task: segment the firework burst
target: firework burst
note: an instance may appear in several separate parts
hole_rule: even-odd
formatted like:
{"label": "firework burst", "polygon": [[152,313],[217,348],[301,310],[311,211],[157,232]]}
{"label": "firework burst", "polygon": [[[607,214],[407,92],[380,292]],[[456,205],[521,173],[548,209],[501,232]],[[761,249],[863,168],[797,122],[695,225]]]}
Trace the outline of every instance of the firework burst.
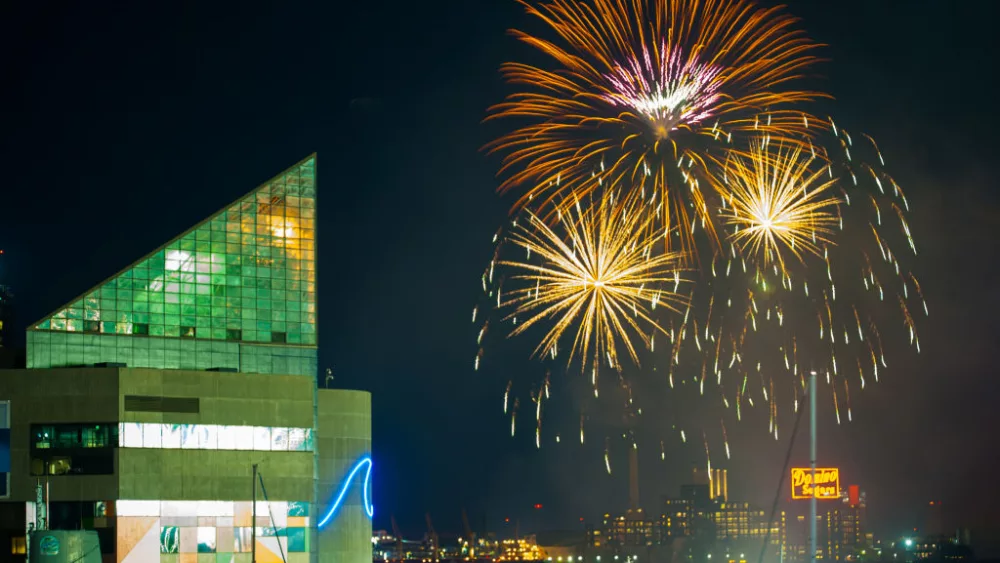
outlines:
{"label": "firework burst", "polygon": [[525,252],[525,260],[503,260],[499,262],[516,288],[507,292],[501,307],[509,310],[506,320],[520,319],[510,336],[520,335],[535,325],[548,321],[553,323],[535,349],[536,356],[557,355],[559,339],[573,332],[567,354],[567,365],[577,357],[596,366],[606,360],[611,367],[619,368],[619,345],[633,362],[639,364],[635,342],[649,343],[654,333],[665,331],[653,317],[656,308],[676,310],[685,298],[677,292],[681,283],[676,254],[661,251],[650,234],[653,217],[642,210],[643,202],[635,198],[616,199],[609,194],[583,204],[578,202],[562,215],[557,225],[549,226],[529,212],[527,224],[522,223],[508,236],[508,241]]}
{"label": "firework burst", "polygon": [[765,267],[776,261],[785,272],[785,255],[790,254],[802,263],[804,253],[822,256],[820,245],[830,244],[838,223],[838,207],[841,201],[833,196],[835,180],[827,176],[826,165],[814,166],[815,160],[798,145],[769,150],[766,142],[753,141],[747,157],[734,152],[723,165],[723,183],[716,186],[723,205],[720,214],[722,221],[731,233],[729,239],[739,247],[743,255],[750,256]]}
{"label": "firework burst", "polygon": [[491,118],[524,118],[530,121],[488,146],[504,154],[502,193],[515,187],[522,190],[515,209],[529,205],[547,222],[561,206],[580,198],[604,185],[624,185],[657,195],[662,223],[674,229],[666,248],[693,249],[692,232],[699,221],[713,237],[709,211],[696,176],[710,173],[703,163],[708,153],[728,146],[734,135],[765,132],[776,138],[800,138],[809,131],[810,117],[794,106],[822,95],[798,89],[794,83],[816,59],[812,54],[816,46],[795,27],[795,19],[775,9],[762,9],[745,0],[559,0],[539,4],[521,0],[528,12],[542,20],[560,39],[554,42],[515,30],[515,37],[550,56],[556,64],[551,70],[519,63],[506,63],[501,69],[508,82],[522,89],[491,110]]}
{"label": "firework burst", "polygon": [[778,439],[780,404],[795,410],[805,389],[805,375],[815,368],[825,381],[830,404],[838,423],[852,421],[851,388],[862,389],[888,368],[887,347],[908,343],[919,353],[919,339],[912,311],[928,312],[918,282],[907,265],[917,254],[906,216],[909,205],[902,189],[885,170],[883,158],[870,137],[855,144],[847,131],[831,128],[832,136],[822,138],[815,157],[798,145],[769,147],[763,142],[752,143],[749,152],[718,163],[723,169],[717,188],[726,206],[716,210],[726,251],[715,254],[693,289],[692,298],[682,320],[668,328],[680,335],[669,357],[664,357],[670,384],[679,393],[674,404],[680,409],[699,396],[741,421],[756,408],[768,421],[767,432]]}

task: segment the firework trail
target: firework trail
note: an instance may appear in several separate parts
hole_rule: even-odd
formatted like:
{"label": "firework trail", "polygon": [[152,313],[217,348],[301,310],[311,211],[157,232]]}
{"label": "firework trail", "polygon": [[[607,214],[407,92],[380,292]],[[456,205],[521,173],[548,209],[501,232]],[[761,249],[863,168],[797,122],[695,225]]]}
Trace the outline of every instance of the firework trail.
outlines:
{"label": "firework trail", "polygon": [[519,399],[515,397],[513,408],[511,414],[511,437],[514,437],[516,432],[516,419],[517,413],[519,406]]}
{"label": "firework trail", "polygon": [[606,470],[609,475],[611,474],[610,455],[610,439],[606,437],[604,452],[604,459]]}
{"label": "firework trail", "polygon": [[504,393],[503,404],[503,408],[504,414],[508,414],[508,405],[510,393],[513,383],[511,379],[508,383]]}
{"label": "firework trail", "polygon": [[728,436],[724,420],[719,421],[721,424],[723,441],[725,449],[726,455],[727,460],[732,458],[731,457]]}

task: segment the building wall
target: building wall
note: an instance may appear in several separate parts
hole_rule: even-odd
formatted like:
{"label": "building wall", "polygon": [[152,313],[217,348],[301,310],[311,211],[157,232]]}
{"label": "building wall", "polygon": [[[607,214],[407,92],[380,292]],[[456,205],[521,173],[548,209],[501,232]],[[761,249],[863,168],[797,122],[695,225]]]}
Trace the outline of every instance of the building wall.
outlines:
{"label": "building wall", "polygon": [[[317,436],[316,440],[318,460],[317,507],[318,523],[324,524],[318,531],[319,563],[369,563],[372,558],[372,524],[364,502],[363,488],[366,474],[371,465],[359,465],[360,461],[371,456],[371,396],[368,392],[319,389],[318,393]],[[346,485],[346,492],[336,511],[330,514],[336,498]],[[353,482],[345,483],[355,467]]]}
{"label": "building wall", "polygon": [[[122,368],[67,368],[0,371],[0,397],[10,401],[12,429],[12,493],[8,513],[25,512],[23,503],[34,501],[38,477],[31,477],[31,424],[108,423],[118,429],[118,447],[114,449],[114,475],[61,475],[46,477],[53,509],[71,500],[108,507],[106,514],[84,514],[83,526],[104,526],[118,563],[148,562],[179,563],[184,554],[199,558],[221,555],[236,563],[249,563],[252,522],[252,465],[257,464],[264,483],[257,495],[258,561],[310,562],[316,556],[314,511],[315,461],[314,414],[315,379],[301,376]],[[126,443],[127,433],[137,429],[165,440],[165,433],[211,428],[217,429],[230,428],[281,430],[281,452],[271,441],[238,450],[202,445],[194,449],[141,442]],[[164,405],[148,408],[150,398],[197,399],[197,412],[172,412]],[[305,436],[294,448],[289,433],[293,428]],[[134,396],[147,398],[138,411]]]}
{"label": "building wall", "polygon": [[[251,546],[251,527],[256,525],[258,561],[286,560],[290,563],[307,563],[314,548],[309,541],[314,478],[314,446],[305,451],[223,450],[221,445],[213,449],[118,448],[120,477],[119,499],[129,499],[119,510],[118,557],[122,563],[140,562],[159,557],[160,563],[176,563],[187,554],[232,556],[234,563],[249,562]],[[312,410],[315,380],[297,375],[261,375],[237,373],[144,369],[123,369],[120,384],[122,398],[120,418],[125,425],[136,423],[174,425],[192,425],[313,429]],[[134,412],[127,409],[124,398],[128,395],[199,399],[199,413]],[[265,488],[258,487],[257,521],[252,525],[253,464],[257,464]],[[284,537],[275,533],[283,529]]]}
{"label": "building wall", "polygon": [[[115,422],[118,417],[118,370],[113,368],[67,368],[54,370],[0,370],[0,398],[10,401],[11,438],[11,492],[9,501],[35,501],[37,477],[31,477],[30,425],[37,423],[60,423]],[[112,499],[117,497],[118,480],[116,475],[67,476],[49,479],[49,494],[53,499],[70,500]]]}
{"label": "building wall", "polygon": [[[122,369],[120,383],[121,402],[120,421],[125,422],[312,428],[313,379],[295,375],[260,375],[237,373],[144,369]],[[287,452],[127,448],[118,450],[120,479],[119,499],[199,500],[216,499],[225,500],[250,499],[252,464],[258,464],[271,498],[286,501],[309,500],[312,496],[313,474],[313,455],[310,451]],[[199,413],[132,412],[125,410],[124,399],[126,395],[199,398]]]}

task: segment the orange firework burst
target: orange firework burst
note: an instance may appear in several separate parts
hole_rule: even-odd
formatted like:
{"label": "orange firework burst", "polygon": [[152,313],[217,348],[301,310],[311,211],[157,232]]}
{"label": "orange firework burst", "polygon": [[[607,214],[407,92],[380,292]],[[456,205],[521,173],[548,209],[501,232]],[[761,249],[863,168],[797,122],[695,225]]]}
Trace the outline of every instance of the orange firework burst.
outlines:
{"label": "orange firework burst", "polygon": [[[545,220],[566,201],[578,200],[601,185],[624,185],[659,194],[663,219],[686,251],[693,246],[692,232],[698,218],[715,240],[707,206],[695,176],[704,173],[704,152],[731,142],[734,134],[754,132],[780,138],[803,138],[811,119],[791,106],[823,95],[794,88],[794,82],[816,58],[812,54],[816,45],[795,27],[796,20],[778,10],[758,8],[746,0],[556,0],[541,4],[520,0],[529,13],[544,21],[562,41],[557,43],[515,30],[514,36],[555,59],[555,69],[544,69],[521,63],[506,63],[501,69],[508,82],[524,88],[491,109],[491,118],[522,117],[531,121],[498,139],[488,147],[505,154],[501,174],[509,174],[499,190],[524,189],[514,208],[532,205]],[[668,182],[668,171],[679,168],[678,172]]]}

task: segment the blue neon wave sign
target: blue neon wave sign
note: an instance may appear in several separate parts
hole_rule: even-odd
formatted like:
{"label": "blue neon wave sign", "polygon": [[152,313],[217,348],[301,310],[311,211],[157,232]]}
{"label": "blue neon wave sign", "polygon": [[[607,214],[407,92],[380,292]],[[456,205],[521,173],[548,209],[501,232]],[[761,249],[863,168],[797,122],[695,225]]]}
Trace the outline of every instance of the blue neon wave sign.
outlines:
{"label": "blue neon wave sign", "polygon": [[325,516],[319,522],[317,526],[321,528],[330,522],[343,501],[351,484],[355,477],[362,468],[366,468],[362,490],[364,509],[369,518],[373,517],[374,508],[370,497],[369,490],[372,467],[372,460],[370,456],[365,456],[357,462],[342,483],[339,493],[333,501]]}

